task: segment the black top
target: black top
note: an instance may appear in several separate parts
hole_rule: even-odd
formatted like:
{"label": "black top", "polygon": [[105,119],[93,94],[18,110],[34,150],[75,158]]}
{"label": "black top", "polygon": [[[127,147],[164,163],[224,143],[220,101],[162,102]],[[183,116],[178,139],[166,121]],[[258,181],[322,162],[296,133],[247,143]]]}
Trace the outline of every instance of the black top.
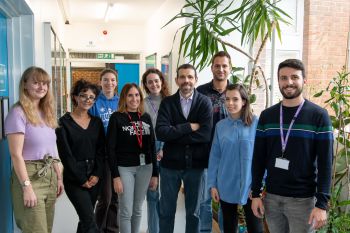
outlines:
{"label": "black top", "polygon": [[[261,113],[257,128],[255,141],[254,152],[252,167],[252,186],[253,198],[259,195],[265,170],[267,170],[266,185],[267,192],[282,196],[302,198],[315,196],[317,200],[316,207],[323,209],[327,209],[327,203],[330,197],[331,174],[332,168],[333,146],[333,133],[330,119],[326,110],[318,106],[307,100],[305,102],[290,132],[289,138],[284,155],[289,162],[288,170],[282,169],[275,166],[276,158],[281,156],[282,152],[279,119],[280,121],[280,103],[273,106],[265,110]],[[291,121],[298,107],[283,107],[283,123],[284,135],[285,137]]]}
{"label": "black top", "polygon": [[[141,153],[145,154],[145,163],[148,164],[153,163],[153,171],[152,176],[158,176],[157,162],[156,157],[154,132],[151,119],[148,113],[143,114],[139,120],[138,112],[129,112],[132,121],[130,121],[127,113],[115,112],[110,117],[107,133],[107,151],[111,172],[113,178],[120,176],[117,166],[127,167],[134,166],[140,166],[140,155]],[[134,126],[139,130],[140,124],[140,119],[142,122],[142,148],[140,148]]]}
{"label": "black top", "polygon": [[[196,88],[197,91],[206,96],[209,97],[212,103],[213,111],[213,127],[212,134],[213,136],[215,130],[214,130],[217,123],[218,122],[228,116],[228,113],[225,106],[226,91],[225,91],[221,93],[214,89],[213,82],[213,80],[205,84],[201,85]],[[230,84],[228,80],[227,82],[227,86]]]}
{"label": "black top", "polygon": [[[187,119],[184,117],[181,106],[179,91],[173,95],[165,98],[162,101],[158,113],[156,128],[157,139],[165,142],[163,149],[163,157],[161,161],[161,166],[172,169],[182,170],[188,168],[196,168],[198,169],[207,168],[209,156],[212,125],[212,105],[208,97],[205,96],[195,90],[193,96],[191,107]],[[201,126],[198,130],[192,131],[190,123],[197,123]]]}
{"label": "black top", "polygon": [[93,175],[101,178],[103,173],[105,152],[105,138],[103,125],[101,119],[92,116],[87,129],[82,128],[79,124],[76,123],[69,113],[67,113],[59,119],[59,128],[56,129],[57,141],[57,145],[60,158],[64,167],[63,173],[64,179],[68,179],[81,185],[85,183],[89,178],[89,176]]}

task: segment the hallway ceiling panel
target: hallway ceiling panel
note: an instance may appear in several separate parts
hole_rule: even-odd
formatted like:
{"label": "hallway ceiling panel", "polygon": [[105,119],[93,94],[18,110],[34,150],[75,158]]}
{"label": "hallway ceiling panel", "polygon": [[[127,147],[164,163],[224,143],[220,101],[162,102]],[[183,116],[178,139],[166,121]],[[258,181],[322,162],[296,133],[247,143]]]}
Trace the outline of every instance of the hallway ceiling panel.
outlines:
{"label": "hallway ceiling panel", "polygon": [[[166,0],[115,0],[111,1],[99,0],[57,0],[62,1],[64,8],[66,12],[67,18],[71,24],[74,23],[119,23],[134,24],[144,23],[149,17],[153,15]],[[113,4],[113,8],[112,8],[108,22],[104,20],[108,4]]]}

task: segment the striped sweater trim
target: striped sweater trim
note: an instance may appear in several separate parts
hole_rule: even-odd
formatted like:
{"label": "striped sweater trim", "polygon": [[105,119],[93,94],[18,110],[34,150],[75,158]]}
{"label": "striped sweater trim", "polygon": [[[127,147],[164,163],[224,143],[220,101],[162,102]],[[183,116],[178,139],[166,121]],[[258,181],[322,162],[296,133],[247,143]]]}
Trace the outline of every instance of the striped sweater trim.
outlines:
{"label": "striped sweater trim", "polygon": [[[305,124],[294,124],[292,130],[301,130],[310,131],[318,133],[323,132],[332,132],[332,126],[317,127],[313,125]],[[258,124],[257,129],[261,130],[278,129],[279,129],[280,125],[278,124],[266,124],[264,125],[259,125]],[[289,124],[284,124],[283,126],[284,130],[288,130],[289,126]]]}
{"label": "striped sweater trim", "polygon": [[[318,132],[310,130],[298,129],[292,129],[290,133],[291,138],[292,137],[307,138],[311,139],[328,140],[333,140],[333,132],[331,131],[318,131]],[[256,133],[256,137],[273,137],[280,136],[280,129],[278,128],[268,128],[268,129],[261,130],[263,129],[257,129]],[[284,129],[284,133],[286,134],[288,129]]]}

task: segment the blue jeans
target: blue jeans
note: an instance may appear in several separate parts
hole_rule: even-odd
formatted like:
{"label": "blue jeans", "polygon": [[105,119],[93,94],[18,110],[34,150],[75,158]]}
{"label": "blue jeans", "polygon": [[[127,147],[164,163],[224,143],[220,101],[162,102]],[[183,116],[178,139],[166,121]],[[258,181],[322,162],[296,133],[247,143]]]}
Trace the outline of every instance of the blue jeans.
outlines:
{"label": "blue jeans", "polygon": [[[211,233],[212,229],[212,220],[213,216],[212,211],[212,200],[210,190],[208,186],[207,185],[207,169],[204,170],[203,181],[204,183],[202,193],[202,198],[200,206],[200,232],[203,233]],[[218,223],[220,230],[221,233],[224,233],[223,226],[223,216],[221,208],[219,204],[218,217]]]}
{"label": "blue jeans", "polygon": [[160,187],[161,192],[160,205],[160,220],[159,218],[160,233],[173,233],[174,228],[174,224],[176,209],[176,205],[179,191],[181,186],[181,180],[184,184],[185,201],[186,217],[186,233],[199,233],[199,214],[201,195],[202,188],[203,182],[203,169],[194,169],[178,170],[170,169],[162,167],[160,171]]}
{"label": "blue jeans", "polygon": [[205,169],[204,172],[203,177],[203,181],[204,185],[203,186],[201,199],[200,208],[200,232],[203,233],[210,233],[212,229],[212,216],[213,218],[212,209],[212,200],[210,190],[208,186],[207,188],[207,169]]}
{"label": "blue jeans", "polygon": [[[156,191],[151,191],[153,190],[148,189],[147,194],[147,217],[148,227],[147,232],[150,233],[159,233],[159,196],[160,198],[159,190],[159,186],[158,186]],[[161,144],[164,142],[156,141],[156,148],[157,154],[161,148]],[[159,169],[159,161],[157,164]]]}
{"label": "blue jeans", "polygon": [[265,214],[270,233],[310,233],[314,231],[309,223],[308,225],[308,220],[315,203],[314,197],[304,198],[300,198],[286,197],[267,193],[264,200]]}
{"label": "blue jeans", "polygon": [[148,188],[147,195],[147,214],[148,228],[147,232],[150,233],[159,233],[159,190],[158,187],[156,191],[149,190]]}

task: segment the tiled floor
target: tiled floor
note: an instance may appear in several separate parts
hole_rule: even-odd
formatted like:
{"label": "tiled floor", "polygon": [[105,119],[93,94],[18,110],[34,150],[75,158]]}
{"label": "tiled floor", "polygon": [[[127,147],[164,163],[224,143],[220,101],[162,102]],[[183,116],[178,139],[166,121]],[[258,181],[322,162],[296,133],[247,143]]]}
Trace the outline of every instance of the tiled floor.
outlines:
{"label": "tiled floor", "polygon": [[[75,233],[78,221],[78,217],[72,205],[65,194],[57,201],[56,207],[55,218],[54,224],[53,233]],[[185,232],[185,217],[184,200],[184,196],[180,191],[178,200],[176,216],[175,223],[174,233],[181,233]],[[141,233],[146,233],[147,227],[147,219],[146,200],[143,206],[143,212],[141,226]]]}

